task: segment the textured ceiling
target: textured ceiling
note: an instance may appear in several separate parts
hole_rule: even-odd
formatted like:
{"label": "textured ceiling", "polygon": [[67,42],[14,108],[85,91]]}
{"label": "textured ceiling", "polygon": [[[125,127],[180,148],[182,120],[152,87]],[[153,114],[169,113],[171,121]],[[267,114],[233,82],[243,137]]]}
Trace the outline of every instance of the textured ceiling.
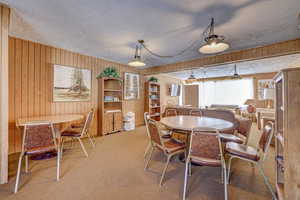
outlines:
{"label": "textured ceiling", "polygon": [[[230,76],[234,74],[234,65],[236,64],[238,74],[242,75],[259,73],[276,72],[280,71],[281,69],[288,68],[294,64],[300,62],[300,54],[294,54],[292,55],[282,56],[258,60],[241,62],[238,63],[221,65],[213,67],[202,68],[194,69],[193,72],[196,78],[208,78],[217,77]],[[191,75],[192,71],[190,70],[184,70],[186,71],[181,71],[168,73],[164,74],[175,78],[185,80]]]}
{"label": "textured ceiling", "polygon": [[175,54],[196,41],[194,48],[179,57],[164,59],[152,57],[146,53],[144,57],[148,66],[158,65],[198,58],[202,56],[197,50],[202,43],[201,38],[201,33],[208,24],[211,17],[215,17],[217,34],[224,35],[232,47],[229,51],[259,46],[300,37],[300,32],[297,28],[298,21],[297,17],[300,11],[300,5],[299,0],[213,0],[206,1],[182,0],[76,0],[0,0],[0,1],[9,5],[12,9],[12,20],[10,34],[14,36],[47,44],[106,59],[126,64],[134,54],[135,41],[139,39],[144,39],[148,47],[159,54],[166,55]]}

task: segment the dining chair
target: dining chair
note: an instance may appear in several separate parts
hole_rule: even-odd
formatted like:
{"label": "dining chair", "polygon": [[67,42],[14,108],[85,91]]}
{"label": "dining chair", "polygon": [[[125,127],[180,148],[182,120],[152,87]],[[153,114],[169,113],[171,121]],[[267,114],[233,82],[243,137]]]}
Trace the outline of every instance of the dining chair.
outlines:
{"label": "dining chair", "polygon": [[227,182],[226,163],[225,163],[223,147],[220,136],[219,135],[219,131],[215,129],[193,129],[190,136],[189,147],[185,164],[184,186],[183,191],[183,200],[185,200],[187,191],[188,177],[191,176],[191,162],[198,164],[202,166],[217,167],[221,167],[222,181],[224,184],[224,192],[225,200],[227,200],[228,196],[227,187]]}
{"label": "dining chair", "polygon": [[203,116],[202,111],[200,110],[193,109],[189,111],[191,112],[189,114],[192,116]]}
{"label": "dining chair", "polygon": [[165,113],[165,117],[176,116],[177,116],[177,110],[172,108],[166,108]]}
{"label": "dining chair", "polygon": [[53,127],[53,124],[49,122],[34,122],[25,124],[23,132],[22,146],[21,153],[19,157],[18,167],[17,171],[17,175],[15,185],[14,193],[17,193],[18,189],[19,182],[22,163],[23,158],[25,155],[25,172],[28,173],[28,169],[29,165],[28,156],[31,156],[39,154],[53,151],[57,151],[57,174],[56,178],[59,182],[60,174],[60,154],[59,145],[56,138],[56,133]]}
{"label": "dining chair", "polygon": [[148,125],[149,135],[151,139],[151,145],[150,154],[146,162],[145,169],[146,170],[148,169],[152,156],[153,152],[155,149],[161,151],[167,157],[167,161],[163,170],[159,185],[162,186],[162,183],[167,169],[170,161],[173,156],[183,153],[185,150],[185,144],[174,141],[176,140],[171,139],[167,140],[163,140],[161,135],[161,127],[160,123],[154,120],[150,119],[148,119]]}
{"label": "dining chair", "polygon": [[228,183],[230,179],[230,175],[231,163],[234,158],[243,160],[251,163],[256,166],[258,166],[260,172],[264,179],[265,183],[270,191],[274,199],[276,199],[276,196],[268,179],[263,170],[263,164],[266,158],[269,147],[273,136],[274,130],[274,125],[272,122],[268,122],[264,128],[261,136],[259,142],[259,146],[260,147],[256,148],[243,144],[239,144],[234,142],[230,142],[226,144],[226,152],[229,157],[228,164]]}
{"label": "dining chair", "polygon": [[93,147],[95,147],[95,143],[94,143],[93,139],[89,133],[90,128],[92,120],[93,120],[94,112],[92,109],[87,115],[85,122],[84,121],[83,126],[79,126],[75,128],[73,127],[68,128],[62,132],[61,133],[61,156],[62,158],[64,144],[65,140],[63,139],[67,138],[76,139],[78,140],[83,151],[86,157],[88,157],[88,154],[82,141],[82,138],[86,136],[87,136],[89,140]]}

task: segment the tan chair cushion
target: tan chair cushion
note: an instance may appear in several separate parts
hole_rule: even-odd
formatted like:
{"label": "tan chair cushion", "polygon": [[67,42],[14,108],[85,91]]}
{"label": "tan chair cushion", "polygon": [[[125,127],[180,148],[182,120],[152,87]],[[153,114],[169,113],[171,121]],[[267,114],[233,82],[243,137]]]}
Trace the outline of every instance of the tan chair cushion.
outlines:
{"label": "tan chair cushion", "polygon": [[241,144],[245,143],[243,142],[245,141],[241,138],[237,136],[230,134],[223,133],[218,135],[220,136],[222,141],[225,142],[235,142]]}
{"label": "tan chair cushion", "polygon": [[44,153],[52,151],[56,151],[56,147],[53,145],[49,146],[38,147],[32,148],[24,153],[26,154],[24,155],[30,155]]}
{"label": "tan chair cushion", "polygon": [[81,128],[69,128],[67,129],[61,133],[61,136],[76,137],[80,137],[81,135]]}
{"label": "tan chair cushion", "polygon": [[238,156],[244,158],[249,159],[254,161],[258,161],[260,159],[259,154],[259,153],[256,148],[242,144],[240,144],[233,142],[228,142],[226,145],[226,151],[230,154]]}
{"label": "tan chair cushion", "polygon": [[[173,153],[184,149],[185,148],[185,144],[178,142],[173,139],[171,139],[166,141],[165,140],[164,145],[168,153]],[[162,151],[162,149],[159,145],[158,148],[160,148]]]}
{"label": "tan chair cushion", "polygon": [[206,158],[197,157],[191,156],[191,160],[193,163],[205,166],[217,167],[221,166],[221,160],[212,159]]}

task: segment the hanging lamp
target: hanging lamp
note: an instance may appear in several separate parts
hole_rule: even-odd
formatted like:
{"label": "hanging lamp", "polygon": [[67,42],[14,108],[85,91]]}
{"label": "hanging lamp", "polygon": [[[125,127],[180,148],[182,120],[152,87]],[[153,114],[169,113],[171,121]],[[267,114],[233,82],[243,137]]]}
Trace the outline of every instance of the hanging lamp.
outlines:
{"label": "hanging lamp", "polygon": [[129,66],[138,67],[143,67],[147,65],[142,61],[141,54],[141,45],[140,43],[137,45],[136,46],[134,58],[128,63]]}
{"label": "hanging lamp", "polygon": [[208,36],[204,38],[206,44],[205,44],[199,48],[199,52],[204,54],[208,54],[219,53],[224,51],[228,49],[230,46],[228,43],[224,42],[225,38],[225,37],[220,35],[216,35],[214,32],[214,18],[212,18],[209,27],[209,31]]}

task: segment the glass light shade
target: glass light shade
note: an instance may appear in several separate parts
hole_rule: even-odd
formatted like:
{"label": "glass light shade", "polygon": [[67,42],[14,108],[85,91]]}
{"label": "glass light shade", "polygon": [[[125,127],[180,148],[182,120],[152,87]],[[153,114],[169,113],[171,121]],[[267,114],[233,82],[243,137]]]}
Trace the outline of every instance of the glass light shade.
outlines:
{"label": "glass light shade", "polygon": [[204,45],[199,48],[199,52],[205,54],[210,54],[222,52],[229,48],[229,44],[226,43],[222,41],[217,42],[213,41],[214,42],[208,42]]}
{"label": "glass light shade", "polygon": [[130,66],[137,67],[143,67],[147,65],[143,62],[143,60],[142,62],[140,58],[135,58],[127,64]]}

